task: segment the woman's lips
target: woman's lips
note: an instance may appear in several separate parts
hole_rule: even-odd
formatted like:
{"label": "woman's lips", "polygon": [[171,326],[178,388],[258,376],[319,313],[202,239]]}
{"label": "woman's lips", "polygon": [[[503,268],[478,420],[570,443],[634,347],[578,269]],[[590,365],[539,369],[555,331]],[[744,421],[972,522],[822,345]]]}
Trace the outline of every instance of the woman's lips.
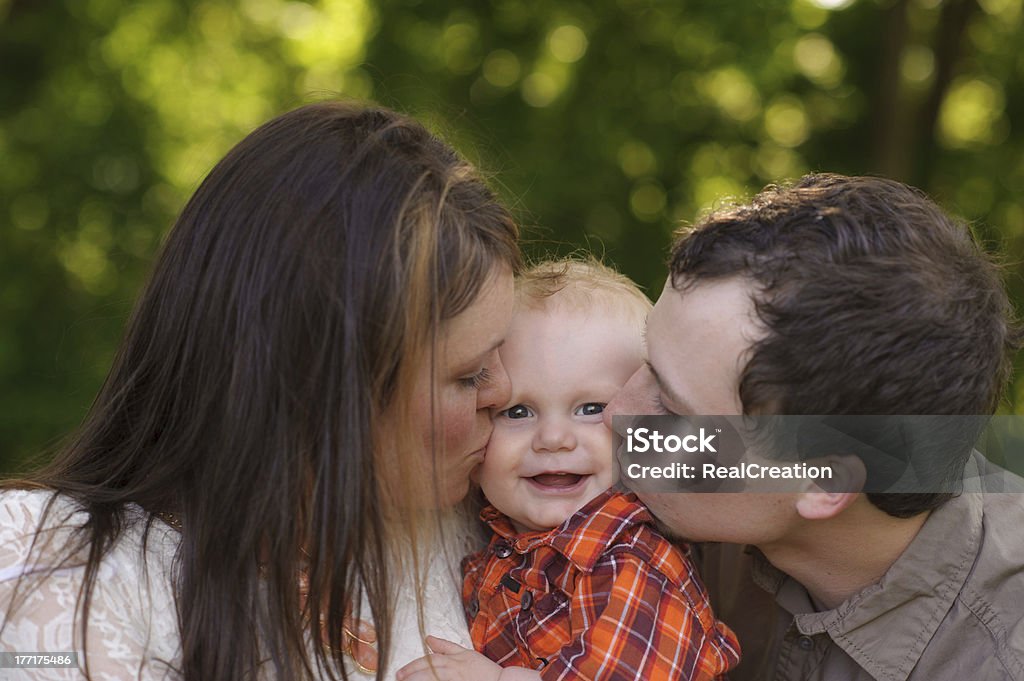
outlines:
{"label": "woman's lips", "polygon": [[490,435],[482,442],[482,443],[479,447],[471,451],[469,457],[473,459],[479,459],[481,462],[485,457],[487,448],[489,444],[490,439]]}

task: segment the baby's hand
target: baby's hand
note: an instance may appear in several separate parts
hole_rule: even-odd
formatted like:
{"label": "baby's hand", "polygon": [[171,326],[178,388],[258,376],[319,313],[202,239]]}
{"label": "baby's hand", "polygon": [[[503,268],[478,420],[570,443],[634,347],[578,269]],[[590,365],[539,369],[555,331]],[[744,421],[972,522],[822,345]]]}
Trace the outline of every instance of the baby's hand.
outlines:
{"label": "baby's hand", "polygon": [[397,671],[396,676],[397,681],[509,681],[523,679],[539,679],[539,674],[530,670],[515,668],[504,669],[481,654],[449,641],[429,635],[427,644],[434,654],[414,660]]}

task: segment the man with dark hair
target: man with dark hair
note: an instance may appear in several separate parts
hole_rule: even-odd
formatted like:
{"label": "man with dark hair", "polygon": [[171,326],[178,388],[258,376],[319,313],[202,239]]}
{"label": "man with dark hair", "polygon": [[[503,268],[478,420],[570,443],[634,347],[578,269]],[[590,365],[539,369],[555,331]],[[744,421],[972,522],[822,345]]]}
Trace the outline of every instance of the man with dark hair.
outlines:
{"label": "man with dark hair", "polygon": [[[679,237],[672,250],[669,280],[647,322],[648,365],[640,369],[604,411],[610,424],[612,414],[755,415],[987,415],[996,410],[1020,338],[998,270],[962,223],[951,218],[920,192],[890,180],[813,174],[788,187],[768,187],[749,204],[717,210]],[[731,679],[847,679],[1024,679],[1024,495],[930,490],[925,493],[872,493],[822,489],[810,483],[792,494],[640,493],[668,533],[695,542],[716,614],[738,633],[744,656]],[[945,477],[959,479],[975,460],[968,452],[942,461]]]}

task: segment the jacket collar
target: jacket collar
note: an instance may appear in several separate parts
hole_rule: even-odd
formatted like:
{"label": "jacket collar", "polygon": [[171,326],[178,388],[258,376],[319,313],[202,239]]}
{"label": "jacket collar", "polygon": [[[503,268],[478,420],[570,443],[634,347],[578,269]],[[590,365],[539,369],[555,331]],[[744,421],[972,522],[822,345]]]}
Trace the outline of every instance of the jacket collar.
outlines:
{"label": "jacket collar", "polygon": [[754,550],[753,579],[757,584],[775,596],[777,603],[792,614],[798,631],[807,635],[825,633],[852,658],[877,679],[904,681],[917,664],[927,645],[962,589],[977,557],[981,545],[983,506],[980,494],[966,493],[952,499],[933,511],[909,546],[877,583],[866,588],[831,610],[816,612],[807,591],[795,580],[771,565],[759,551]]}
{"label": "jacket collar", "polygon": [[505,539],[516,552],[522,554],[547,546],[562,554],[580,570],[590,571],[615,539],[635,525],[650,522],[652,518],[647,510],[632,493],[626,494],[609,489],[595,497],[559,526],[547,531],[518,533],[507,516],[490,505],[481,511],[480,517],[494,533]]}

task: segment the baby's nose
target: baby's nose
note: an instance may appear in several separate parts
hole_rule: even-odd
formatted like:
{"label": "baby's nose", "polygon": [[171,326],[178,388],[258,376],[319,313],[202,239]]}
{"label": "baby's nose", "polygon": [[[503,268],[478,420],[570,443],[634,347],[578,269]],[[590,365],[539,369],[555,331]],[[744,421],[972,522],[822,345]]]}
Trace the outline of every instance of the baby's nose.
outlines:
{"label": "baby's nose", "polygon": [[576,448],[577,442],[574,429],[565,419],[544,419],[538,429],[534,441],[534,450],[541,452],[569,451]]}

